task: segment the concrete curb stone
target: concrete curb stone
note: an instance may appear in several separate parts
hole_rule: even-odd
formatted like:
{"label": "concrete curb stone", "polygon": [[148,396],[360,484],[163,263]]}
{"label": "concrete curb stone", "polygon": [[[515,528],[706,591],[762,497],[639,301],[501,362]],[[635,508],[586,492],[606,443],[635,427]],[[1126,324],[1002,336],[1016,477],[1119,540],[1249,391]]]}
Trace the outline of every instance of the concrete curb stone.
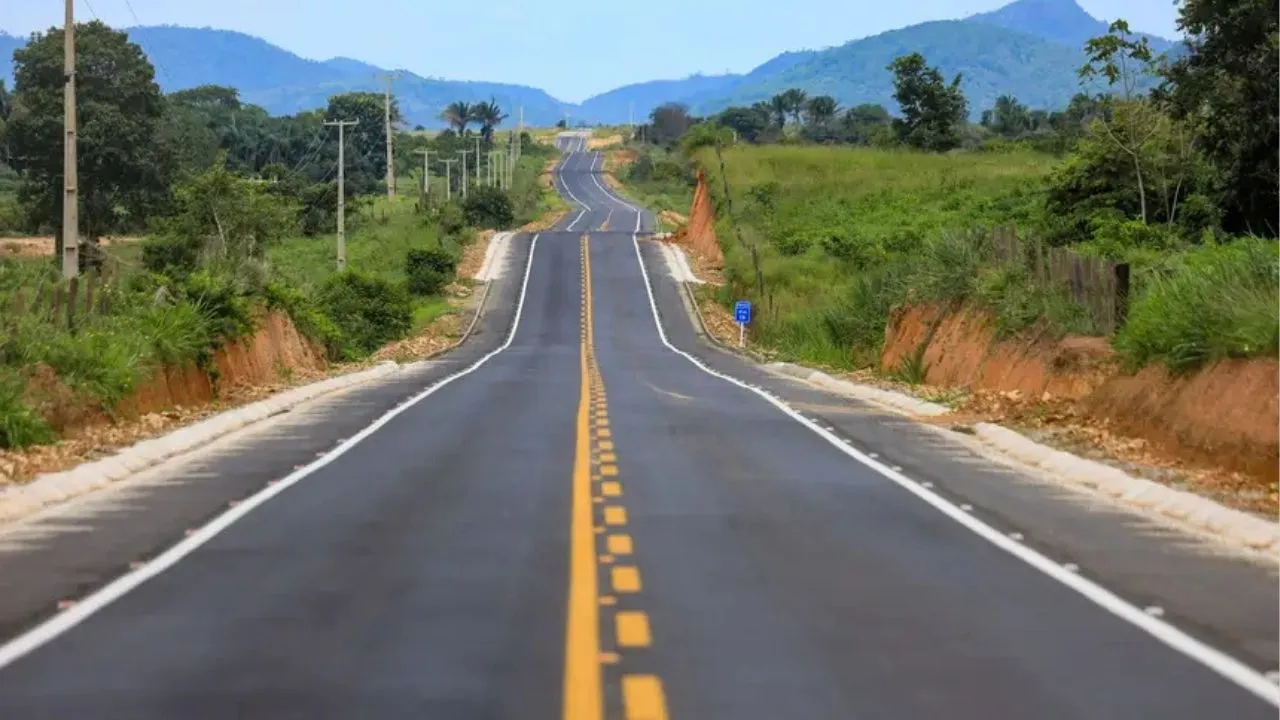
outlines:
{"label": "concrete curb stone", "polygon": [[304,402],[333,392],[377,379],[398,371],[401,366],[393,361],[385,361],[371,368],[294,388],[269,398],[223,412],[159,437],[143,440],[108,457],[82,464],[68,470],[40,475],[29,482],[0,489],[0,522],[12,521],[35,512],[46,506],[60,502],[120,480],[172,457],[209,443],[234,431],[289,410]]}

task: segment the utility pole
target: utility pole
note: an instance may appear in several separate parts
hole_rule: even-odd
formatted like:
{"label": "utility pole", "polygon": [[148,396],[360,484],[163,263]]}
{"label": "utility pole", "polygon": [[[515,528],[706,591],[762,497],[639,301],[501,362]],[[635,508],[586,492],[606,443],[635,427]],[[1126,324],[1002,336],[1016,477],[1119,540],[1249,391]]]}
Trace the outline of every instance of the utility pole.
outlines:
{"label": "utility pole", "polygon": [[325,126],[337,126],[339,130],[338,185],[337,210],[337,268],[340,272],[345,270],[346,264],[345,239],[345,127],[358,125],[359,119],[346,121],[324,121]]}
{"label": "utility pole", "polygon": [[65,0],[64,62],[64,192],[61,235],[62,243],[62,274],[65,279],[75,278],[79,273],[78,182],[77,165],[77,117],[76,102],[74,0]]}
{"label": "utility pole", "polygon": [[516,144],[516,158],[518,161],[522,154],[523,119],[523,106],[519,106],[519,114]]}
{"label": "utility pole", "polygon": [[466,156],[472,152],[464,149],[457,152],[461,157],[461,165],[462,171],[460,189],[462,199],[465,200],[467,196],[467,173]]}
{"label": "utility pole", "polygon": [[446,201],[451,200],[451,165],[458,161],[451,159],[439,161],[445,165],[446,169]]}
{"label": "utility pole", "polygon": [[430,152],[429,150],[424,149],[415,151],[423,156],[423,176],[421,192],[424,202],[427,197],[429,190],[429,168],[428,159]]}
{"label": "utility pole", "polygon": [[389,74],[385,76],[384,109],[387,163],[386,180],[388,198],[393,198],[396,194],[396,178],[394,162],[394,152],[393,147],[394,141],[391,117],[391,92],[392,76]]}
{"label": "utility pole", "polygon": [[480,173],[481,153],[480,149],[481,143],[481,138],[478,134],[475,139],[476,142],[474,156],[474,165],[475,165],[473,174],[475,183],[477,187],[483,186],[483,181]]}

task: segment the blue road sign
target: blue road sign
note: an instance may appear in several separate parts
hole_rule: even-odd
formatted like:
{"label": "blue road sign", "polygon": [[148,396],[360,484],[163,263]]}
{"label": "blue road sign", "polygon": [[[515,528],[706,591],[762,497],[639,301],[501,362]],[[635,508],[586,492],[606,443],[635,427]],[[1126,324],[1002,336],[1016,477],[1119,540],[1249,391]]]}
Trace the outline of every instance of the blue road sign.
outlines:
{"label": "blue road sign", "polygon": [[744,325],[750,323],[752,307],[750,302],[745,300],[740,300],[735,303],[734,312],[736,322]]}

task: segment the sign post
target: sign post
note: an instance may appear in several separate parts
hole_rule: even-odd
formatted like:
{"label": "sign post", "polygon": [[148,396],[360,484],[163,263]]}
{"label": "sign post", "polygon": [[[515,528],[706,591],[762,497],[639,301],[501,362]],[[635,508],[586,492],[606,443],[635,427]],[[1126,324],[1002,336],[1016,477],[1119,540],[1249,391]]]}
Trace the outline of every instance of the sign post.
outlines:
{"label": "sign post", "polygon": [[734,311],[735,319],[738,324],[740,329],[740,334],[739,341],[740,347],[745,347],[745,326],[750,323],[752,308],[750,301],[744,300],[740,300],[735,303]]}

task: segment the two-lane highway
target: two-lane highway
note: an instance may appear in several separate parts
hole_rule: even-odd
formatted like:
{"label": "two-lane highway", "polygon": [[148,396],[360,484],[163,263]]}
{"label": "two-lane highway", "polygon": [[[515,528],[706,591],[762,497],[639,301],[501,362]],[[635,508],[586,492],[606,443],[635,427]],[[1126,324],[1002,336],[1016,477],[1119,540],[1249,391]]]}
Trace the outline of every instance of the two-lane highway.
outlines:
{"label": "two-lane highway", "polygon": [[[563,720],[927,718],[1275,718],[1275,687],[1262,677],[1274,627],[1254,609],[1273,602],[1267,572],[1226,559],[1167,557],[1168,567],[1197,569],[1182,579],[1140,578],[1121,595],[1055,562],[930,489],[947,478],[972,476],[970,465],[936,459],[922,446],[911,477],[864,453],[893,454],[893,440],[860,451],[786,395],[799,390],[770,387],[746,361],[698,348],[677,287],[640,234],[652,228],[649,215],[612,192],[600,177],[601,158],[573,138],[555,182],[575,210],[553,231],[519,239],[517,310],[504,341],[330,452],[186,539],[167,554],[0,648],[0,718],[559,718]],[[1233,601],[1244,622],[1195,593],[1210,571],[1241,580]],[[1142,608],[1129,590],[1186,612],[1195,632],[1185,632]],[[1120,564],[1149,550],[1136,533],[1111,547]],[[1112,522],[1073,505],[1074,523]]]}

